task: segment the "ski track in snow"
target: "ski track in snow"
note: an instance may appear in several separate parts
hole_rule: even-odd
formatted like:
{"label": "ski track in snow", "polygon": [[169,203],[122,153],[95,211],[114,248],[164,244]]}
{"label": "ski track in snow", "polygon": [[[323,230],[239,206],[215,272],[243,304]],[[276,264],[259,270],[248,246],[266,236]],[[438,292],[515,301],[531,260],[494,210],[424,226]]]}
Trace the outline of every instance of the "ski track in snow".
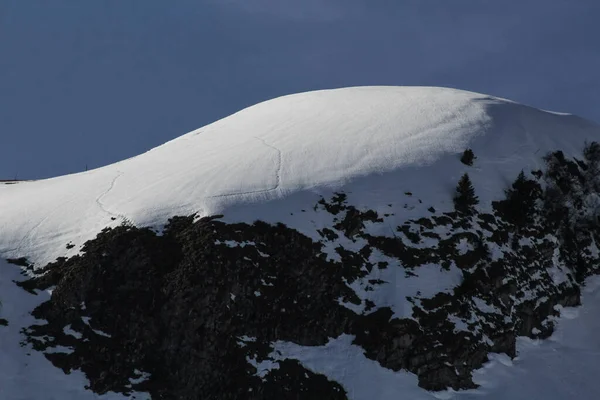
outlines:
{"label": "ski track in snow", "polygon": [[17,248],[13,249],[20,253],[27,241],[32,235],[32,233],[36,231],[48,218],[48,216],[46,216],[46,217],[42,219],[26,232]]}
{"label": "ski track in snow", "polygon": [[100,194],[96,199],[96,203],[101,210],[113,218],[118,218],[122,219],[126,221],[130,221],[130,219],[123,214],[117,213],[110,211],[102,201],[104,197],[110,193],[113,189],[117,180],[125,174],[123,172],[119,171],[117,175],[113,178],[107,190]]}
{"label": "ski track in snow", "polygon": [[40,227],[45,222],[58,210],[60,209],[60,206],[55,207],[53,211],[49,213],[26,232],[23,236],[19,244],[16,248],[9,250],[10,251],[15,251],[19,253],[22,253],[28,242],[33,235],[33,233],[37,231]]}
{"label": "ski track in snow", "polygon": [[265,190],[267,191],[276,190],[281,186],[281,181],[282,159],[282,153],[280,149],[268,143],[263,139],[258,137],[254,138],[260,141],[266,146],[276,151],[277,153],[277,165],[275,173],[276,180],[276,184],[273,188]]}
{"label": "ski track in snow", "polygon": [[[254,139],[258,140],[265,146],[275,151],[277,155],[275,170],[274,174],[275,178],[275,184],[271,187],[265,189],[261,189],[249,191],[236,192],[210,196],[205,197],[205,199],[224,198],[272,192],[278,190],[281,186],[282,155],[282,151],[278,148],[266,142],[265,139],[258,137],[254,137]],[[108,188],[95,199],[96,203],[103,212],[114,218],[118,218],[128,222],[132,220],[125,215],[117,212],[110,211],[102,201],[113,189],[118,179],[124,175],[124,172],[120,171],[112,180]],[[30,230],[29,235],[39,227],[47,218],[43,219]]]}
{"label": "ski track in snow", "polygon": [[[567,155],[579,154],[583,140],[599,134],[598,126],[573,117],[556,115],[485,95],[445,88],[401,87],[360,87],[312,92],[286,96],[253,106],[121,163],[82,173],[0,188],[0,226],[3,230],[0,240],[0,252],[18,256],[26,254],[36,263],[47,263],[62,255],[59,247],[69,242],[82,243],[90,239],[106,225],[105,216],[134,221],[140,225],[160,227],[173,215],[189,215],[203,209],[205,215],[231,213],[236,205],[254,204],[251,216],[239,208],[240,219],[269,219],[277,208],[278,218],[284,219],[299,206],[291,200],[263,207],[257,203],[329,192],[334,188],[354,193],[354,202],[367,206],[375,202],[390,203],[400,195],[399,181],[405,190],[418,192],[422,198],[440,199],[445,204],[454,189],[454,182],[465,172],[469,172],[483,203],[502,195],[506,184],[521,170],[540,163],[540,154],[562,147]],[[479,160],[469,169],[457,160],[466,147],[472,148]],[[541,152],[534,156],[529,144]]]}
{"label": "ski track in snow", "polygon": [[264,139],[257,137],[253,137],[263,143],[267,147],[271,148],[277,152],[277,159],[275,173],[275,185],[269,188],[249,191],[230,193],[223,194],[204,197],[207,199],[222,198],[256,194],[265,193],[271,192],[279,189],[281,185],[282,154],[281,150],[275,146],[268,144]]}

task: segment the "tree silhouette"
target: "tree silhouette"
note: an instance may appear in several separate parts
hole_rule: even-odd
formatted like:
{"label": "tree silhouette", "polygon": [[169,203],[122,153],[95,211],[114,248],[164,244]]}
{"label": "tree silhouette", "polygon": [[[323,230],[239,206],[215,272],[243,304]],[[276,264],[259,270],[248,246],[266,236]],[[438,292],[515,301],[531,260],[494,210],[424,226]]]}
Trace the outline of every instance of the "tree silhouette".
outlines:
{"label": "tree silhouette", "polygon": [[472,166],[475,158],[476,158],[472,150],[470,149],[466,149],[468,150],[465,150],[461,157],[460,161],[464,164],[470,166]]}
{"label": "tree silhouette", "polygon": [[468,174],[465,173],[460,179],[457,186],[455,195],[453,200],[454,202],[455,209],[460,212],[464,213],[468,215],[473,215],[475,210],[473,207],[479,203],[478,197],[475,194],[474,188]]}
{"label": "tree silhouette", "polygon": [[493,203],[496,209],[505,220],[514,224],[517,226],[522,227],[533,222],[535,211],[536,201],[542,197],[542,188],[536,181],[526,178],[522,170],[509,189],[505,190],[506,199],[502,201]]}

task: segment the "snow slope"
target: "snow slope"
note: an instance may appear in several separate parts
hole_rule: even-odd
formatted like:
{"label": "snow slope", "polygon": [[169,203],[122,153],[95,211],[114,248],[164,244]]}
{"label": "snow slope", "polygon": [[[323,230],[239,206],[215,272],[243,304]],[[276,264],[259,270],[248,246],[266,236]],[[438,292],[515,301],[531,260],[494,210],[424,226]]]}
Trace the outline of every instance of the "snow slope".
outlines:
{"label": "snow slope", "polygon": [[417,377],[404,371],[394,372],[382,367],[377,362],[364,358],[361,347],[352,345],[352,336],[343,335],[321,347],[309,348],[283,342],[276,343],[275,359],[293,358],[299,360],[308,368],[332,378],[344,385],[351,399],[365,399],[390,400],[399,398],[399,394],[413,400],[471,400],[476,399],[497,400],[539,400],[596,399],[600,394],[597,379],[600,367],[596,359],[600,353],[600,343],[596,333],[600,327],[600,277],[593,277],[588,280],[582,296],[582,307],[562,310],[557,331],[546,341],[532,340],[528,338],[518,338],[517,347],[519,356],[512,360],[504,354],[491,354],[489,362],[482,368],[474,372],[474,381],[481,386],[477,389],[457,392],[452,390],[434,393],[426,392],[417,386]]}
{"label": "snow slope", "polygon": [[[306,93],[282,97],[256,105],[178,138],[137,157],[88,172],[39,181],[0,186],[0,255],[6,257],[28,256],[33,262],[44,263],[65,255],[65,245],[71,241],[77,246],[68,254],[73,254],[84,241],[93,237],[102,227],[128,220],[138,225],[160,227],[170,216],[197,213],[202,216],[227,211],[227,217],[245,220],[262,219],[284,221],[300,206],[340,188],[352,193],[352,204],[377,206],[398,198],[399,194],[410,191],[422,197],[450,203],[452,191],[465,166],[458,161],[459,154],[470,146],[482,162],[470,173],[482,201],[496,198],[521,169],[532,169],[540,165],[540,157],[549,150],[562,149],[565,153],[578,154],[585,139],[600,138],[600,127],[574,116],[549,113],[489,96],[450,89],[421,87],[360,87]],[[303,231],[303,218],[290,222]],[[271,204],[265,202],[284,198],[289,200]]]}
{"label": "snow slope", "polygon": [[[89,383],[81,371],[75,371],[68,375],[51,364],[41,352],[34,351],[28,346],[21,346],[20,342],[24,339],[20,330],[37,322],[30,314],[31,310],[40,303],[48,299],[48,294],[44,293],[33,296],[14,284],[13,280],[19,281],[25,278],[19,274],[19,269],[6,263],[4,259],[0,259],[0,299],[2,303],[0,310],[2,317],[10,320],[9,325],[0,329],[0,399],[7,400],[86,400],[91,399],[114,400],[125,399],[123,395],[112,393],[100,396],[84,388]],[[138,393],[137,398],[142,400],[148,397]],[[55,349],[60,352],[65,349]]]}
{"label": "snow slope", "polygon": [[[420,216],[430,205],[441,211],[452,208],[452,194],[459,176],[468,171],[483,205],[499,197],[521,169],[530,170],[542,167],[541,157],[548,151],[559,149],[572,156],[579,155],[585,140],[600,140],[600,127],[575,116],[547,112],[480,94],[441,88],[393,87],[363,87],[296,94],[262,103],[192,132],[137,157],[91,171],[39,181],[0,185],[0,257],[27,257],[39,266],[60,256],[74,255],[85,241],[94,237],[102,228],[128,221],[160,230],[169,216],[197,213],[202,216],[225,212],[225,220],[251,221],[256,219],[283,222],[313,237],[317,228],[330,224],[309,209],[322,196],[329,197],[335,190],[345,190],[351,204],[381,211],[392,210],[397,222]],[[550,343],[520,342],[521,357],[513,361],[514,367],[501,355],[476,374],[476,381],[482,385],[478,391],[430,393],[416,387],[417,377],[404,372],[394,373],[365,358],[345,335],[323,347],[309,348],[279,342],[276,347],[283,355],[298,358],[306,367],[340,381],[354,400],[396,398],[400,390],[415,399],[480,397],[483,393],[489,399],[518,398],[549,398],[548,386],[540,385],[561,374],[566,390],[581,390],[578,397],[585,398],[595,389],[571,384],[584,378],[593,383],[598,371],[590,354],[597,354],[598,344],[594,334],[599,310],[592,305],[598,296],[598,285],[591,284],[585,299],[584,318],[566,321]],[[40,355],[19,346],[19,329],[33,323],[28,312],[45,298],[31,296],[10,282],[18,277],[15,268],[0,264],[0,299],[4,302],[0,315],[10,321],[10,325],[0,329],[0,398],[54,399],[123,398],[116,395],[98,396],[83,389],[85,378],[78,373],[66,376]],[[418,278],[397,281],[398,297],[406,297],[406,290],[420,290],[433,294],[456,284],[450,274],[439,274],[434,265]],[[472,148],[478,158],[474,167],[467,167],[458,161],[465,148]],[[520,384],[508,387],[505,383],[516,379]],[[568,394],[552,391],[560,400]],[[590,368],[577,368],[582,362]],[[67,243],[76,245],[67,251]]]}
{"label": "snow slope", "polygon": [[[276,347],[281,353],[280,357],[298,358],[308,369],[325,374],[345,387],[352,400],[397,400],[399,393],[413,400],[451,399],[460,400],[484,399],[493,400],[538,400],[595,399],[600,393],[596,383],[600,368],[597,360],[600,350],[598,335],[600,316],[600,279],[596,277],[588,280],[582,299],[583,306],[577,309],[564,309],[556,333],[547,341],[534,341],[520,337],[517,344],[519,355],[514,361],[504,355],[491,355],[491,361],[474,373],[475,382],[482,386],[478,389],[459,392],[445,392],[431,393],[417,387],[417,377],[409,373],[390,371],[362,355],[362,349],[351,344],[351,338],[344,334],[323,347],[307,348],[288,343],[277,343]],[[35,321],[28,313],[38,303],[45,300],[27,293],[13,284],[11,279],[20,280],[17,268],[5,264],[4,260],[0,260],[0,291],[3,301],[2,316],[11,320],[11,325],[0,328],[0,398],[10,400],[123,400],[128,398],[114,393],[101,396],[84,389],[88,381],[82,373],[76,371],[67,376],[44,358],[42,354],[20,346],[20,329],[30,325]],[[139,400],[150,399],[140,392],[135,397]]]}

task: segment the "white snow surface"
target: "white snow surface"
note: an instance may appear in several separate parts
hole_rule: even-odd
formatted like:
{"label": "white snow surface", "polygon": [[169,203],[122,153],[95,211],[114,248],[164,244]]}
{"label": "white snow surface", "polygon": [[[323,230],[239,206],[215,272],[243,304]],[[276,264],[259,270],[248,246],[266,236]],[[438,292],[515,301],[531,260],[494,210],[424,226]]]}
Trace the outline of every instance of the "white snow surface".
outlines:
{"label": "white snow surface", "polygon": [[[588,279],[582,295],[583,306],[575,309],[563,309],[555,333],[546,341],[518,338],[517,345],[518,356],[513,361],[506,354],[490,354],[490,361],[480,369],[473,372],[474,380],[480,387],[474,390],[459,391],[427,392],[417,386],[417,377],[405,371],[395,372],[380,366],[377,362],[364,357],[362,348],[352,345],[352,335],[342,335],[321,347],[305,347],[285,342],[276,342],[271,356],[274,361],[290,358],[299,360],[306,368],[334,379],[344,387],[350,399],[361,400],[395,400],[401,398],[416,400],[473,400],[477,399],[496,400],[562,400],[579,399],[592,400],[600,398],[600,386],[597,381],[600,365],[597,361],[600,354],[600,342],[597,333],[600,328],[600,276]],[[278,364],[269,361],[261,364],[261,374],[265,374],[269,368],[277,368]]]}
{"label": "white snow surface", "polygon": [[[12,283],[18,276],[16,267],[5,265],[1,258],[26,257],[38,267],[61,256],[73,255],[103,228],[127,222],[160,230],[171,216],[196,213],[201,216],[223,213],[226,221],[252,221],[283,222],[314,238],[317,230],[331,225],[331,215],[311,208],[323,196],[328,199],[335,191],[345,191],[350,204],[392,214],[384,224],[367,225],[373,234],[390,234],[392,227],[408,219],[424,216],[431,205],[441,212],[451,208],[453,191],[460,176],[468,171],[483,206],[500,197],[519,172],[542,168],[542,155],[559,148],[568,156],[579,156],[586,140],[600,141],[600,126],[575,116],[547,112],[494,97],[451,89],[427,87],[359,87],[296,94],[264,102],[187,134],[136,157],[95,170],[45,180],[0,185],[0,318],[9,319],[9,327],[0,327],[0,399],[121,399],[116,393],[99,396],[83,389],[87,379],[79,371],[66,376],[39,354],[19,345],[19,329],[35,322],[28,312],[49,294],[30,295]],[[586,294],[584,318],[568,320],[552,341],[541,343],[519,342],[520,357],[512,364],[500,355],[475,375],[482,389],[461,393],[427,393],[416,386],[416,377],[405,372],[394,373],[365,358],[358,347],[351,345],[351,337],[343,336],[322,347],[306,348],[287,343],[278,343],[276,349],[301,361],[308,368],[337,380],[347,389],[352,400],[397,398],[400,392],[412,399],[450,398],[531,399],[565,399],[573,393],[582,398],[600,398],[593,384],[600,371],[594,361],[599,349],[595,334],[600,316],[598,307],[590,307],[589,297],[597,302],[600,284]],[[374,274],[385,279],[384,290],[357,294],[374,298],[379,306],[390,305],[398,316],[410,318],[410,308],[405,296],[422,293],[425,297],[458,284],[455,272],[443,272],[434,265],[409,278],[391,268]],[[472,148],[477,158],[471,168],[458,161],[464,149]],[[568,388],[561,392],[541,382],[556,381],[557,373]],[[361,243],[346,242],[339,241],[349,249]],[[376,252],[373,261],[386,260]],[[519,389],[529,397],[519,397]],[[68,251],[67,243],[76,245]],[[567,328],[576,323],[579,329]]]}
{"label": "white snow surface", "polygon": [[[132,398],[112,392],[102,395],[98,395],[84,388],[90,383],[81,371],[73,371],[67,375],[60,369],[53,366],[44,356],[41,352],[34,351],[30,345],[20,346],[24,338],[20,330],[43,321],[37,321],[30,313],[33,308],[50,297],[46,292],[39,292],[37,296],[31,295],[12,282],[25,279],[20,273],[20,269],[0,258],[0,317],[9,320],[9,326],[0,326],[0,400],[123,400]],[[50,348],[48,352],[69,353],[72,349],[61,347]],[[131,393],[139,400],[150,400],[149,396],[145,393]]]}
{"label": "white snow surface", "polygon": [[[337,381],[343,386],[352,400],[395,400],[402,396],[414,400],[453,399],[458,400],[484,399],[491,400],[545,400],[600,399],[600,386],[596,383],[600,372],[600,342],[597,333],[600,328],[600,276],[588,279],[582,295],[583,307],[563,309],[554,335],[548,341],[534,341],[520,337],[517,344],[519,356],[512,361],[505,355],[490,354],[490,361],[481,369],[474,372],[474,379],[481,387],[475,390],[462,391],[428,392],[418,387],[416,376],[404,371],[394,372],[365,357],[360,348],[351,344],[353,336],[343,335],[321,347],[304,347],[284,342],[276,342],[272,362],[267,361],[260,364],[262,375],[269,369],[278,367],[276,361],[288,357],[297,359],[307,368]],[[0,315],[10,320],[9,326],[0,328],[0,397],[9,400],[123,400],[131,398],[113,393],[97,395],[83,387],[89,382],[81,372],[75,371],[68,375],[56,368],[40,353],[18,344],[22,339],[19,330],[36,322],[28,311],[48,296],[42,293],[34,297],[13,284],[11,280],[21,280],[18,268],[6,264],[0,258],[0,291],[4,303]],[[151,400],[145,393],[133,393],[138,400]],[[240,338],[251,342],[252,338]]]}
{"label": "white snow surface", "polygon": [[197,213],[202,216],[228,211],[226,217],[240,220],[253,219],[282,220],[298,204],[306,204],[338,188],[353,193],[352,202],[359,205],[383,204],[404,191],[412,191],[423,198],[450,203],[452,190],[466,167],[458,161],[458,155],[470,146],[481,162],[469,170],[481,200],[497,197],[521,169],[529,170],[540,166],[540,157],[550,150],[561,149],[567,154],[580,152],[584,139],[600,138],[600,127],[575,116],[547,112],[489,96],[451,89],[427,87],[357,87],[311,92],[286,96],[255,105],[176,139],[136,157],[95,170],[45,180],[0,186],[0,256],[26,256],[36,263],[45,263],[65,254],[64,248],[69,241],[79,246],[110,223],[119,224],[126,218],[137,225],[161,227],[170,216]]}

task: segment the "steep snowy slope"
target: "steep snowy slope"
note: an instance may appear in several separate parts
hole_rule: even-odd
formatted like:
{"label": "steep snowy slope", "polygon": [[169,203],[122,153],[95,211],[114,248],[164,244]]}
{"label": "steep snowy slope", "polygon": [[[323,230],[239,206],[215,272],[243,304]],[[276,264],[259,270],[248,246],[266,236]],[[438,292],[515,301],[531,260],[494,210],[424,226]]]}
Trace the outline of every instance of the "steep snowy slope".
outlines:
{"label": "steep snowy slope", "polygon": [[[141,155],[97,170],[40,181],[0,186],[0,255],[7,257],[26,256],[37,263],[45,263],[63,255],[65,245],[71,242],[78,246],[109,224],[115,225],[127,220],[141,226],[162,226],[170,216],[197,213],[202,216],[229,211],[225,216],[245,220],[263,219],[280,221],[296,208],[296,200],[302,205],[338,189],[353,192],[355,205],[383,205],[407,191],[448,204],[454,185],[465,168],[456,157],[470,146],[482,162],[477,171],[470,172],[483,202],[497,197],[521,169],[529,170],[541,166],[541,155],[559,148],[567,154],[578,154],[584,141],[599,136],[598,126],[574,116],[549,113],[489,96],[449,89],[412,87],[361,87],[291,95],[262,103],[192,132]],[[232,209],[236,205],[269,201],[289,197],[287,202],[270,203],[266,208]]]}
{"label": "steep snowy slope", "polygon": [[[597,371],[587,353],[599,351],[592,333],[596,328],[598,288],[594,279],[584,292],[585,319],[561,322],[548,343],[518,337],[548,338],[562,306],[579,305],[581,281],[600,270],[597,224],[573,240],[569,218],[555,220],[549,194],[539,195],[524,230],[507,211],[509,206],[497,204],[522,170],[528,194],[553,183],[552,173],[573,175],[580,186],[555,202],[572,206],[600,184],[591,172],[600,162],[600,150],[581,161],[585,141],[600,141],[600,126],[574,116],[547,112],[489,96],[442,88],[362,87],[292,95],[258,104],[131,159],[89,172],[40,181],[0,184],[0,256],[22,266],[40,268],[60,257],[72,257],[106,226],[135,225],[166,232],[162,237],[142,229],[121,227],[104,233],[85,247],[81,258],[59,259],[44,277],[15,286],[12,281],[23,281],[16,267],[0,261],[0,323],[0,353],[0,399],[119,399],[135,390],[157,393],[175,382],[178,398],[191,399],[215,389],[210,384],[223,379],[223,392],[240,399],[236,385],[253,399],[274,398],[264,394],[291,387],[292,397],[307,388],[342,399],[445,398],[546,398],[549,392],[537,385],[557,373],[561,364],[589,364],[589,385],[576,384],[583,372],[566,371],[556,400],[575,394],[594,399],[600,392],[592,378]],[[456,212],[453,198],[458,179],[468,172],[480,202],[473,215]],[[480,389],[457,393],[445,388],[472,389],[471,374],[488,359],[492,361],[472,376]],[[471,167],[461,162],[461,154],[470,147],[477,158]],[[224,214],[218,220],[167,219],[195,214],[200,217]],[[552,172],[543,157],[559,149]],[[506,380],[527,380],[516,394]],[[574,213],[571,220],[589,222],[587,217]],[[256,220],[286,225],[249,224]],[[66,376],[56,366],[75,373]]]}

